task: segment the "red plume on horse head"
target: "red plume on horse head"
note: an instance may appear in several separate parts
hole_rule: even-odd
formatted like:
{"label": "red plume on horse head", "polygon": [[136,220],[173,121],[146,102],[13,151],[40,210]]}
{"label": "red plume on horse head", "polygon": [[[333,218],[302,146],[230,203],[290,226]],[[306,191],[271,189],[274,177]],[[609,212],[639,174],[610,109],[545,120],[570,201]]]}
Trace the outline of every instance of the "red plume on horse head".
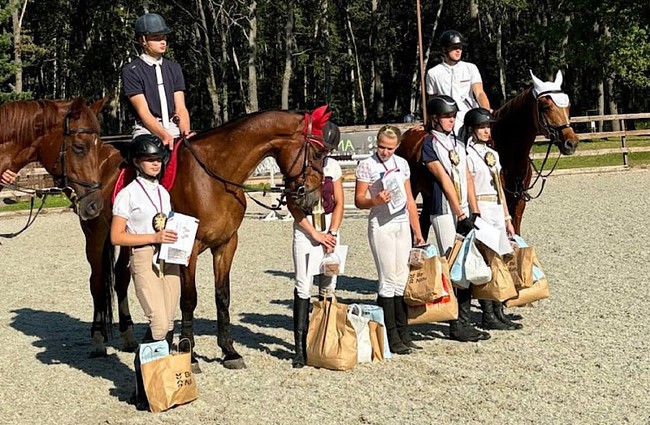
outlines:
{"label": "red plume on horse head", "polygon": [[332,114],[328,109],[328,105],[324,105],[315,109],[311,114],[305,112],[305,125],[303,129],[303,134],[312,142],[316,142],[319,146],[323,147],[322,141],[323,137],[323,129]]}

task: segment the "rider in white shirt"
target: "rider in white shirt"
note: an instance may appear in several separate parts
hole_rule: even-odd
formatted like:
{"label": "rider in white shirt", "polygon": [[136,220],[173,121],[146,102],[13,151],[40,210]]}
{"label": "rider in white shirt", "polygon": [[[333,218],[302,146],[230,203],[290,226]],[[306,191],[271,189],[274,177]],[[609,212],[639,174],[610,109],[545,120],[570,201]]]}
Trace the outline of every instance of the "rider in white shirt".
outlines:
{"label": "rider in white shirt", "polygon": [[[511,221],[500,176],[501,169],[498,153],[491,147],[490,126],[494,119],[491,113],[483,108],[476,108],[469,111],[465,117],[465,133],[467,137],[467,157],[468,167],[473,178],[477,200],[482,219],[497,228],[501,230],[501,243],[509,245],[508,236],[514,236],[514,230]],[[507,330],[522,329],[523,325],[513,322],[505,316],[502,303],[497,301],[479,300],[483,310],[482,325],[484,329]]]}
{"label": "rider in white shirt", "polygon": [[480,106],[491,111],[489,100],[484,92],[482,78],[476,65],[461,60],[463,50],[467,43],[461,33],[455,30],[448,30],[441,35],[440,42],[443,54],[443,61],[429,70],[426,77],[426,88],[429,98],[438,95],[447,95],[454,99],[458,108],[454,132],[458,135],[463,124],[465,113],[469,110]]}

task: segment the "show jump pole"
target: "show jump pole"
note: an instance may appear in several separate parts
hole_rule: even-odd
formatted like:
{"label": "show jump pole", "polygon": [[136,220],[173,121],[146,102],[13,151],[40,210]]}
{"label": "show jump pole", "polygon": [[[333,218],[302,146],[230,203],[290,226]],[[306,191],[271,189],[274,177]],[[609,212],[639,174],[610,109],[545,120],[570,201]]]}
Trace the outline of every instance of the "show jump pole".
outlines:
{"label": "show jump pole", "polygon": [[416,0],[417,15],[418,37],[419,56],[420,76],[421,93],[422,109],[422,119],[424,124],[426,124],[427,113],[426,108],[426,98],[424,74],[424,65],[422,36],[421,13],[421,9],[420,0]]}

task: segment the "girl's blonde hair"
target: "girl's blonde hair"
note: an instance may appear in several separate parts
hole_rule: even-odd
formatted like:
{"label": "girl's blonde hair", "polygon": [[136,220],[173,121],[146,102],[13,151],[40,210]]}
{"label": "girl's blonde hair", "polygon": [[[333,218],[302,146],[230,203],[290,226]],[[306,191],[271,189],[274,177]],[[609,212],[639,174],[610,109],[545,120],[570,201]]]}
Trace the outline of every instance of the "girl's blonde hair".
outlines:
{"label": "girl's blonde hair", "polygon": [[377,140],[378,139],[382,136],[389,137],[387,138],[393,139],[397,139],[398,143],[402,142],[401,141],[401,132],[397,127],[390,125],[385,125],[379,129],[377,136]]}

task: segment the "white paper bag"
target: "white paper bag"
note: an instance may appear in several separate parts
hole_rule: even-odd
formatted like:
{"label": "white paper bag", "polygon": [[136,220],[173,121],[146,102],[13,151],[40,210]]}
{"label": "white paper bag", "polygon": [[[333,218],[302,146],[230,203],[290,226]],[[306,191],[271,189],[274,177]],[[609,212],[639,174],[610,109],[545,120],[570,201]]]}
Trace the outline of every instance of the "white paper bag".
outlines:
{"label": "white paper bag", "polygon": [[348,313],[348,317],[357,335],[357,362],[359,363],[372,361],[372,346],[370,336],[370,330],[368,324],[370,320],[362,316],[362,310],[358,305],[353,304],[349,306]]}

